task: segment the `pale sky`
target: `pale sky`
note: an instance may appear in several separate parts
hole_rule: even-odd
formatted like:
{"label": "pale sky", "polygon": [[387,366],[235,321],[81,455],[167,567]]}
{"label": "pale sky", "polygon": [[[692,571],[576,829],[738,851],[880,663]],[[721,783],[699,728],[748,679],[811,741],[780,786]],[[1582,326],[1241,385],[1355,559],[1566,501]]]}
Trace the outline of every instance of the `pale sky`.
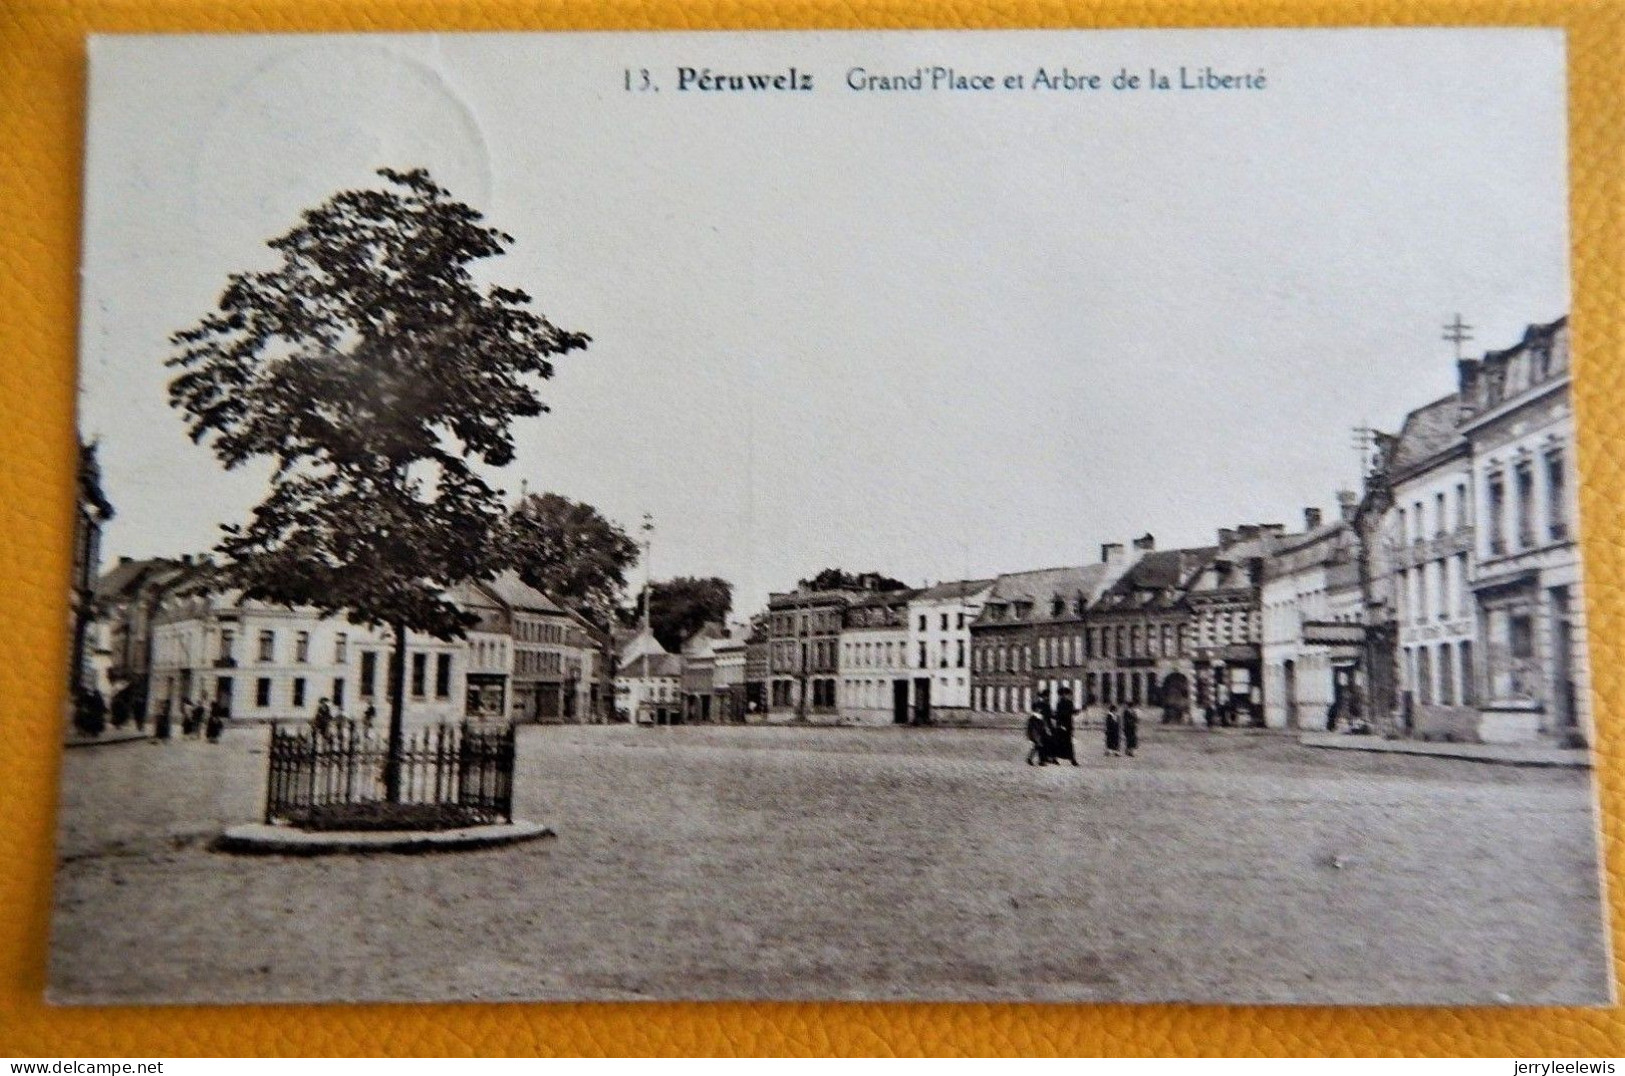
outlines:
{"label": "pale sky", "polygon": [[[1563,36],[1550,30],[1059,32],[1055,33],[104,37],[93,40],[84,284],[82,430],[101,439],[105,486],[119,513],[106,534],[106,557],[206,551],[265,494],[263,474],[224,474],[166,404],[166,338],[214,307],[229,272],[270,265],[264,244],[337,189],[374,184],[373,169],[423,167],[517,241],[484,275],[530,292],[552,321],[595,338],[541,388],[552,413],[518,424],[519,461],[496,480],[586,500],[633,531],[645,510],[656,517],[655,575],[716,574],[734,581],[740,611],[826,565],[885,572],[913,583],[1091,561],[1101,543],[1152,531],[1162,546],[1209,543],[1218,526],[1296,521],[1356,479],[1351,426],[1397,429],[1405,412],[1451,390],[1455,371],[1440,326],[1460,310],[1483,351],[1568,311]],[[995,74],[1198,68],[1267,74],[1264,91],[858,93],[845,86],[848,68],[907,73],[924,64]],[[678,66],[745,72],[795,66],[815,76],[812,94],[679,94]],[[649,67],[661,92],[625,93],[626,67]]]}

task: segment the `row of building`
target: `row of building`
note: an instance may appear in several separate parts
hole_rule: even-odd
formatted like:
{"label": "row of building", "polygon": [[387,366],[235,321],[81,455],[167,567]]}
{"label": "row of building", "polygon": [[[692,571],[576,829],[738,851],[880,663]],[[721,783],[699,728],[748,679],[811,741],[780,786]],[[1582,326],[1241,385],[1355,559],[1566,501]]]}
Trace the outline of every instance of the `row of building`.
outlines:
{"label": "row of building", "polygon": [[[389,712],[392,634],[301,609],[244,599],[240,593],[212,586],[207,566],[189,559],[122,559],[97,580],[88,631],[86,680],[110,700],[114,717],[155,717],[166,710],[178,718],[183,706],[223,704],[235,720],[309,720],[323,701],[337,714],[363,720],[370,707],[381,722]],[[446,597],[475,619],[463,639],[448,641],[409,632],[403,674],[403,712],[410,723],[477,721],[565,722],[608,719],[613,696],[610,639],[590,623],[508,572],[490,581],[461,584]]]}
{"label": "row of building", "polygon": [[1567,320],[1531,327],[1514,347],[1459,362],[1457,391],[1411,411],[1395,434],[1375,433],[1361,490],[1339,492],[1334,511],[1307,508],[1299,525],[1257,523],[1219,529],[1211,545],[1159,550],[1152,535],[1104,547],[1094,563],[954,581],[912,590],[798,590],[772,594],[766,609],[745,623],[709,628],[680,654],[668,654],[646,635],[624,656],[617,686],[620,714],[627,720],[827,720],[914,723],[1027,713],[1040,695],[1067,689],[1085,706],[1134,705],[1169,722],[1303,728],[1363,726],[1436,739],[1590,741],[1591,722],[1576,514]]}
{"label": "row of building", "polygon": [[[1300,524],[1254,523],[1219,529],[1208,546],[1160,550],[1151,535],[1103,547],[1094,562],[902,589],[870,575],[848,589],[799,589],[771,595],[766,608],[744,621],[707,625],[672,654],[646,628],[615,638],[511,575],[458,587],[447,596],[476,618],[463,640],[410,637],[404,677],[409,720],[626,721],[645,723],[825,720],[912,723],[972,721],[983,715],[1021,715],[1065,686],[1083,706],[1134,705],[1168,722],[1306,728],[1356,724],[1428,737],[1491,741],[1592,739],[1579,548],[1567,320],[1530,327],[1514,347],[1458,362],[1456,390],[1409,413],[1395,434],[1375,433],[1361,490],[1338,493],[1334,511],[1306,508]],[[96,534],[110,512],[95,480],[89,452],[76,557],[74,687],[96,687],[127,715],[222,700],[236,719],[307,719],[322,700],[348,716],[387,711],[391,639],[374,630],[209,587],[206,566],[185,559],[124,560],[97,577]]]}

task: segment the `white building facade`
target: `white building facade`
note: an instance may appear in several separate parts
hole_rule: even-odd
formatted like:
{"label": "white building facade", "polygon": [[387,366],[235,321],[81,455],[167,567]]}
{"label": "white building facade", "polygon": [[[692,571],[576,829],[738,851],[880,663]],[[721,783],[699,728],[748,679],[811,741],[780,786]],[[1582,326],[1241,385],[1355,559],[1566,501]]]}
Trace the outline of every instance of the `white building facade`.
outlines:
{"label": "white building facade", "polygon": [[1354,531],[1341,519],[1312,531],[1279,538],[1265,567],[1260,597],[1264,724],[1269,728],[1327,729],[1335,716],[1354,712],[1365,637],[1359,602],[1349,600],[1351,572],[1354,566]]}
{"label": "white building facade", "polygon": [[985,579],[946,582],[918,591],[908,603],[908,664],[911,675],[910,705],[915,709],[970,711],[971,702],[971,624],[978,618],[997,580]]}
{"label": "white building facade", "polygon": [[1458,429],[1461,407],[1458,395],[1453,394],[1410,413],[1401,429],[1390,464],[1392,505],[1384,521],[1383,540],[1389,549],[1395,599],[1400,725],[1423,737],[1472,738],[1477,726],[1475,675],[1477,627],[1470,581],[1473,574],[1473,485],[1470,446]]}
{"label": "white building facade", "polygon": [[865,724],[908,723],[910,715],[909,707],[911,684],[909,613],[911,600],[917,592],[908,590],[870,593],[847,607],[839,647],[839,702],[843,721]]}
{"label": "white building facade", "polygon": [[1471,448],[1472,484],[1480,515],[1475,537],[1476,569],[1471,583],[1483,659],[1475,670],[1481,716],[1479,738],[1491,743],[1540,739],[1580,743],[1594,742],[1577,524],[1574,418],[1570,392],[1569,333],[1566,319],[1530,328],[1516,347],[1461,364],[1462,432]]}

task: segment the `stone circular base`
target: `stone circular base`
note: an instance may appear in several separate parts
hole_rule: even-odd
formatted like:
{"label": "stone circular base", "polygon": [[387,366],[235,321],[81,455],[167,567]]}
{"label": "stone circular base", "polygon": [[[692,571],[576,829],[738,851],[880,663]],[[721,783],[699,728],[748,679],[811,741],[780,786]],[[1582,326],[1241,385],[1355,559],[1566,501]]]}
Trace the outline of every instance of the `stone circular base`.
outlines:
{"label": "stone circular base", "polygon": [[227,828],[215,842],[214,847],[221,851],[255,854],[307,855],[380,852],[401,853],[422,853],[462,851],[505,845],[554,836],[552,829],[537,823],[516,820],[511,823],[484,825],[437,831],[342,831],[316,832],[269,824],[243,824]]}

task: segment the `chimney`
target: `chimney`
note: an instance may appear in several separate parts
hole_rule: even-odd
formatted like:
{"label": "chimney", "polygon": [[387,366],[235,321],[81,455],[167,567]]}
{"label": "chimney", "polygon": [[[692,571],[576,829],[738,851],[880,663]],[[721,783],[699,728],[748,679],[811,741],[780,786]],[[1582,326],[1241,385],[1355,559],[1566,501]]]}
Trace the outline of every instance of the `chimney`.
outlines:
{"label": "chimney", "polygon": [[1359,497],[1355,492],[1347,490],[1340,490],[1336,495],[1342,520],[1346,522],[1352,522],[1358,510]]}
{"label": "chimney", "polygon": [[1304,510],[1304,519],[1305,531],[1313,531],[1322,527],[1322,512],[1320,508],[1316,507],[1306,507]]}
{"label": "chimney", "polygon": [[118,564],[123,565],[131,563],[132,558],[128,556],[122,555],[118,557]]}
{"label": "chimney", "polygon": [[1155,540],[1152,534],[1148,533],[1133,540],[1133,547],[1136,552],[1141,553],[1149,552],[1155,550]]}
{"label": "chimney", "polygon": [[1250,541],[1255,540],[1260,536],[1261,528],[1255,524],[1244,524],[1237,527],[1237,533],[1239,541]]}
{"label": "chimney", "polygon": [[1260,525],[1260,530],[1262,535],[1268,537],[1279,537],[1285,533],[1285,525],[1277,523],[1266,524]]}
{"label": "chimney", "polygon": [[1226,548],[1236,543],[1236,531],[1232,528],[1220,528],[1217,533],[1218,544],[1221,549]]}
{"label": "chimney", "polygon": [[1125,546],[1121,543],[1109,543],[1101,545],[1101,563],[1109,565],[1115,565],[1123,563],[1125,559]]}

